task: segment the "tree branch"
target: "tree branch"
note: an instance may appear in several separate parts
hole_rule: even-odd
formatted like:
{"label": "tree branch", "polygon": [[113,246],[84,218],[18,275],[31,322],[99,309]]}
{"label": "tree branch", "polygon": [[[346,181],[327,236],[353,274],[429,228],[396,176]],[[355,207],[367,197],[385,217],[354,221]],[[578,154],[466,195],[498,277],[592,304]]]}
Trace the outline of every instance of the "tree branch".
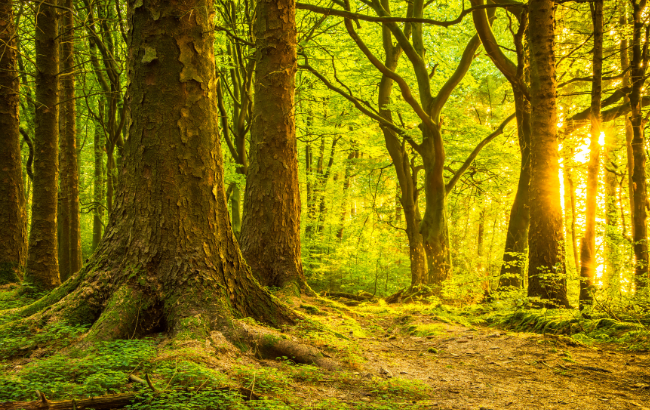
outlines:
{"label": "tree branch", "polygon": [[451,191],[455,185],[472,163],[484,147],[495,138],[503,133],[505,127],[511,120],[515,118],[516,114],[513,113],[503,121],[500,125],[495,131],[485,138],[476,146],[472,152],[467,158],[463,164],[458,171],[457,170],[451,179],[445,186],[447,194]]}

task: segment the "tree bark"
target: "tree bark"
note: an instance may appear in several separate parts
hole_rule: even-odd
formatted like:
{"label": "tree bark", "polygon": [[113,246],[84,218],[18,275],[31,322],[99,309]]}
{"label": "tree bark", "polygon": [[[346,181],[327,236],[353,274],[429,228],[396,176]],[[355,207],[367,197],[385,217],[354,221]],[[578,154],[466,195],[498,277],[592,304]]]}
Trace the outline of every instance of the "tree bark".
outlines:
{"label": "tree bark", "polygon": [[58,17],[56,8],[48,4],[42,4],[36,11],[35,43],[36,65],[36,100],[34,148],[35,152],[34,165],[34,184],[32,202],[31,224],[28,253],[25,275],[25,280],[38,290],[47,290],[55,288],[60,284],[59,269],[57,257],[57,206],[59,166],[58,161],[58,83],[59,61]]}
{"label": "tree bark", "polygon": [[594,42],[593,53],[593,75],[591,95],[591,118],[590,157],[588,167],[585,224],[585,232],[581,242],[581,250],[580,255],[581,259],[580,282],[579,305],[581,309],[593,302],[593,291],[596,268],[596,222],[599,172],[600,168],[600,138],[601,130],[600,117],[601,111],[602,77],[603,35],[603,0],[595,0],[592,6],[592,15]]}
{"label": "tree bark", "polygon": [[[80,219],[79,190],[79,171],[77,145],[76,108],[75,89],[74,34],[74,17],[72,12],[67,11],[63,13],[61,59],[62,73],[61,80],[62,98],[61,111],[65,114],[61,117],[66,121],[60,126],[64,131],[60,141],[66,140],[64,146],[66,151],[61,156],[66,159],[61,165],[60,185],[65,186],[65,198],[67,209],[67,219],[69,223],[63,235],[67,236],[68,249],[69,271],[60,270],[61,281],[65,281],[69,276],[77,272],[82,266],[81,232]],[[64,5],[72,11],[73,5],[72,0],[65,0]]]}
{"label": "tree bark", "polygon": [[550,0],[530,0],[528,7],[530,26],[531,74],[531,106],[532,110],[530,205],[531,220],[529,238],[528,297],[539,298],[545,306],[568,307],[564,250],[564,238],[559,177],[557,131],[556,88],[554,46],[554,2]]}
{"label": "tree bark", "polygon": [[291,0],[259,0],[257,4],[257,15],[254,28],[256,41],[256,59],[257,65],[251,134],[250,163],[247,174],[241,239],[242,251],[257,278],[265,285],[283,288],[296,285],[302,290],[307,289],[302,269],[300,237],[300,194],[298,178],[297,143],[295,129],[294,79],[297,66],[296,45],[295,2]]}
{"label": "tree bark", "polygon": [[14,19],[11,0],[0,0],[0,128],[2,135],[0,143],[0,224],[2,231],[0,238],[0,284],[16,282],[21,279],[27,253],[27,240],[25,198],[22,173],[22,158],[20,148],[20,123],[19,114],[20,96],[19,91],[20,83],[17,68],[17,55]]}
{"label": "tree bark", "polygon": [[646,219],[647,219],[646,203],[647,199],[645,170],[646,162],[645,143],[641,97],[644,83],[645,68],[647,64],[647,58],[642,51],[642,38],[645,24],[642,15],[647,0],[633,1],[633,20],[634,24],[632,46],[631,76],[632,90],[630,94],[631,114],[631,121],[633,133],[633,138],[631,143],[633,158],[633,172],[630,179],[633,190],[633,217],[634,237],[635,271],[635,283],[637,292],[644,290],[648,287],[648,252]]}
{"label": "tree bark", "polygon": [[64,320],[70,323],[94,323],[83,344],[147,334],[155,329],[165,330],[176,338],[205,340],[212,331],[222,331],[226,336],[237,331],[236,316],[249,316],[277,327],[294,322],[298,317],[260,286],[244,261],[230,224],[224,187],[222,155],[218,127],[214,49],[214,3],[210,0],[182,0],[162,2],[130,0],[128,20],[132,22],[129,32],[129,87],[126,102],[129,106],[130,119],[114,213],[101,242],[90,261],[59,288],[33,304],[15,312],[16,320],[0,326],[0,332],[16,326],[34,326],[38,323]]}

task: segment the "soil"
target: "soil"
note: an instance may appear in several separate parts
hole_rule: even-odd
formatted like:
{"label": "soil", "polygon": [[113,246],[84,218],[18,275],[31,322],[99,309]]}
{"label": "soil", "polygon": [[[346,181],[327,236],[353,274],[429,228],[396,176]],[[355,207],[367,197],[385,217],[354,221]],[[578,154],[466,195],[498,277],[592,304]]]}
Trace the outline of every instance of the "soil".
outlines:
{"label": "soil", "polygon": [[[515,333],[482,326],[470,327],[433,320],[430,315],[409,315],[405,324],[403,318],[388,317],[378,320],[356,318],[365,329],[372,328],[394,329],[391,334],[375,330],[376,336],[354,339],[362,346],[364,358],[368,360],[357,373],[359,378],[388,377],[420,380],[431,387],[429,399],[412,401],[402,401],[402,408],[495,410],[500,409],[635,409],[640,410],[650,408],[650,353],[622,351],[620,345],[600,345],[593,347],[580,344],[569,338],[528,333]],[[358,390],[353,383],[347,391],[340,385],[307,390],[314,402],[321,401],[323,397],[334,397],[349,404],[373,401],[373,394]],[[435,336],[417,337],[404,334],[404,328],[424,324],[440,330]]]}

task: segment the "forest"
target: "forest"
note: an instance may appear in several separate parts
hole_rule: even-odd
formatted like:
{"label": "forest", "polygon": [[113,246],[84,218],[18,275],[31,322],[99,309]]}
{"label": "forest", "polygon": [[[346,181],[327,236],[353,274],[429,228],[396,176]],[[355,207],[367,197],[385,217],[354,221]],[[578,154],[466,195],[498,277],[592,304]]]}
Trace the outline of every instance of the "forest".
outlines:
{"label": "forest", "polygon": [[647,129],[649,122],[650,7],[641,0],[0,0],[0,410],[37,409],[482,409],[647,409],[650,392],[650,265],[648,244]]}

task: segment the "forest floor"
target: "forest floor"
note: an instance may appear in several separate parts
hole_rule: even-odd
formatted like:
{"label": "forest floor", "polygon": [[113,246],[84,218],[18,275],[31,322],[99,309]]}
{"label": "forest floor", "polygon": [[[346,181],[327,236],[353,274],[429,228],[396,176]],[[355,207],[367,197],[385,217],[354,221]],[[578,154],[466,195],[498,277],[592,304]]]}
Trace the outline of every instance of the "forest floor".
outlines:
{"label": "forest floor", "polygon": [[[288,357],[260,361],[254,351],[223,345],[223,336],[213,335],[204,342],[173,343],[163,335],[152,335],[144,339],[112,342],[83,353],[68,349],[87,329],[54,328],[41,330],[37,344],[30,341],[34,336],[0,335],[0,403],[12,400],[34,400],[36,389],[56,400],[104,394],[136,391],[143,396],[132,408],[145,409],[261,408],[268,409],[557,409],[650,409],[650,353],[618,343],[585,344],[570,337],[510,331],[501,327],[488,326],[470,314],[461,315],[449,308],[416,304],[396,306],[374,303],[351,307],[321,298],[288,298],[287,302],[308,319],[286,331],[286,337],[313,345],[342,365],[341,370],[323,370],[314,366],[294,364]],[[153,393],[145,386],[128,381],[129,373],[144,378],[148,374],[157,389],[166,393]],[[0,308],[11,296],[0,288]],[[251,397],[243,397],[236,389],[244,387]],[[223,386],[231,386],[230,396],[224,396]]]}

